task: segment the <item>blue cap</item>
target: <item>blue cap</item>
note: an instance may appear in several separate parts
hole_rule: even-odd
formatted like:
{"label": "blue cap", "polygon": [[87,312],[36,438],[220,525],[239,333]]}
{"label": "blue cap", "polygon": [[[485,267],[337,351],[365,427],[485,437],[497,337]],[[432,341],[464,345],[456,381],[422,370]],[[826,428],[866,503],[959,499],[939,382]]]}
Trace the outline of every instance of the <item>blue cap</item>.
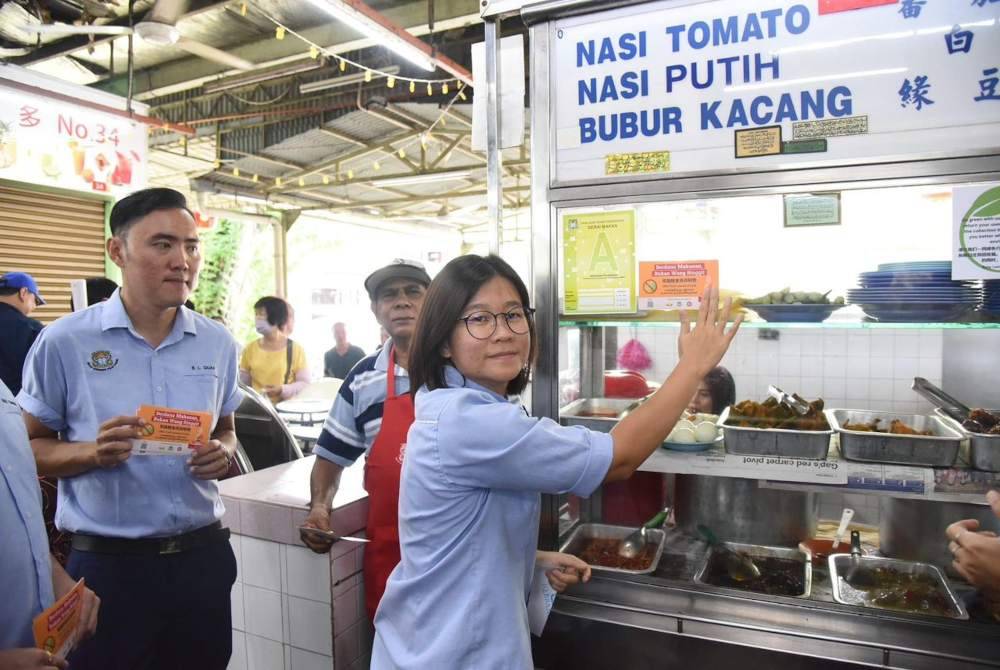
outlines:
{"label": "blue cap", "polygon": [[12,288],[19,289],[23,288],[29,290],[36,298],[37,304],[42,305],[47,304],[40,294],[37,284],[33,277],[27,273],[19,272],[8,272],[0,276],[0,288]]}

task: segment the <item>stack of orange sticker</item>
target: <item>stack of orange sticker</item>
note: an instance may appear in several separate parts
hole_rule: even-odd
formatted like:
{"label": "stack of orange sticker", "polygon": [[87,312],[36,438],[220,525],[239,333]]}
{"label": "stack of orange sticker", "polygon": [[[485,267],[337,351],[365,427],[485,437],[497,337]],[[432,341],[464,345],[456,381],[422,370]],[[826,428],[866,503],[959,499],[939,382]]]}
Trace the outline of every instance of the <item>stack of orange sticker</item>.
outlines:
{"label": "stack of orange sticker", "polygon": [[719,266],[717,260],[696,260],[694,261],[648,262],[639,262],[639,309],[657,309],[662,310],[685,309],[696,309],[700,306],[701,298],[709,282],[715,287],[719,287]]}
{"label": "stack of orange sticker", "polygon": [[195,443],[205,445],[209,441],[213,414],[205,412],[199,412],[155,406],[142,405],[136,414],[145,422],[142,429],[143,437],[132,440],[133,448],[133,455],[175,455],[191,453],[190,445]]}
{"label": "stack of orange sticker", "polygon": [[82,608],[83,598],[84,580],[80,579],[72,589],[33,620],[33,630],[36,646],[57,656],[64,657],[72,650],[76,642]]}

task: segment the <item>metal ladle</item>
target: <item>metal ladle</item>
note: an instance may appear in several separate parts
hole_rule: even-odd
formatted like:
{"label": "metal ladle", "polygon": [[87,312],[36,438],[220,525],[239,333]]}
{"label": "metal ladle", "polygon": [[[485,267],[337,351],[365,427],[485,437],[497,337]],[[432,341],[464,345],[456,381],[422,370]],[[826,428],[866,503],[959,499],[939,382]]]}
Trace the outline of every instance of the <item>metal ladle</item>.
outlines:
{"label": "metal ladle", "polygon": [[742,552],[735,551],[724,545],[707,526],[698,523],[697,530],[710,546],[723,554],[725,568],[730,577],[739,582],[760,578],[761,574],[759,569],[755,564],[750,556]]}
{"label": "metal ladle", "polygon": [[618,555],[629,559],[634,558],[641,554],[648,540],[647,530],[655,528],[662,525],[668,517],[670,508],[668,507],[660,512],[624,539],[619,547]]}
{"label": "metal ladle", "polygon": [[877,586],[875,577],[871,570],[862,566],[860,539],[860,532],[856,530],[851,532],[851,566],[844,578],[845,582],[853,588],[859,590],[869,590]]}

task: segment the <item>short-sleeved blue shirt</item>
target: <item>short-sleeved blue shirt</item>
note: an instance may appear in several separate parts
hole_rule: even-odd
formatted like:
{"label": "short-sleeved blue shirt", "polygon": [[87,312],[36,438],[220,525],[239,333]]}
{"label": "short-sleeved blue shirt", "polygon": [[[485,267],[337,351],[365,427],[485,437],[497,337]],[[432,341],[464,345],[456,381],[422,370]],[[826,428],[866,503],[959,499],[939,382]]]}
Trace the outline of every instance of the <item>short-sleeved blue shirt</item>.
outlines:
{"label": "short-sleeved blue shirt", "polygon": [[[238,345],[221,325],[183,307],[179,308],[171,332],[155,350],[135,331],[117,290],[109,300],[62,318],[45,328],[34,344],[25,363],[23,388],[17,399],[22,408],[70,442],[94,442],[102,423],[118,415],[134,415],[141,404],[213,413],[213,427],[219,418],[234,413],[243,396],[238,387]],[[191,531],[220,519],[224,511],[216,481],[195,479],[188,470],[187,456],[131,456],[125,463],[110,469],[96,468],[76,476],[60,479],[56,525],[64,531],[127,538],[167,536]]]}
{"label": "short-sleeved blue shirt", "polygon": [[34,646],[31,620],[54,601],[49,550],[42,514],[42,503],[35,463],[19,408],[8,388],[0,381],[0,527],[4,536],[0,544],[0,593],[4,599],[0,610],[0,650]]}
{"label": "short-sleeved blue shirt", "polygon": [[540,508],[540,493],[565,493],[588,496],[603,482],[612,461],[613,443],[610,435],[528,416],[523,407],[462,377],[453,367],[446,368],[447,388],[418,391],[415,404],[416,419],[408,434],[400,491],[399,520],[402,559],[391,575],[375,619],[376,634],[372,662],[372,669],[475,668],[479,670],[505,668],[521,670],[532,668],[526,604],[533,576]]}

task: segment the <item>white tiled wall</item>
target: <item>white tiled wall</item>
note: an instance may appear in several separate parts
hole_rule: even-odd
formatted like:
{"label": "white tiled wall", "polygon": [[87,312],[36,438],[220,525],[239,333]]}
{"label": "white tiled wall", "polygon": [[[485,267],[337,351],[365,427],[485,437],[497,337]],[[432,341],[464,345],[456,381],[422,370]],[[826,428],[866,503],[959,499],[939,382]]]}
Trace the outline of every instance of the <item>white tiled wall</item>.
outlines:
{"label": "white tiled wall", "polygon": [[[371,646],[370,628],[364,608],[362,581],[359,574],[362,554],[360,546],[345,542],[336,543],[330,555],[315,554],[306,548],[234,534],[231,541],[238,560],[238,576],[232,592],[233,616],[233,654],[228,670],[357,670],[368,667],[368,652]],[[342,630],[334,631],[335,618]]]}
{"label": "white tiled wall", "polygon": [[[775,384],[789,392],[797,392],[809,400],[822,396],[827,407],[918,413],[931,410],[929,403],[909,389],[914,376],[921,376],[936,384],[940,384],[942,375],[942,332],[938,330],[886,329],[781,329],[777,340],[759,340],[760,328],[745,328],[740,331],[722,363],[735,377],[738,400],[749,399],[764,400],[768,384]],[[619,348],[634,337],[646,346],[654,363],[652,368],[642,372],[651,381],[663,382],[677,363],[677,328],[620,328],[618,333]]]}
{"label": "white tiled wall", "polygon": [[[758,329],[745,328],[740,331],[722,363],[734,375],[737,401],[747,399],[764,400],[768,384],[774,384],[789,392],[796,392],[809,400],[822,397],[827,408],[866,409],[907,413],[925,413],[932,409],[931,404],[910,389],[914,376],[922,376],[940,387],[942,378],[943,334],[940,330],[889,329],[782,329],[777,340],[761,340]],[[651,381],[663,382],[677,363],[677,328],[618,328],[618,349],[634,337],[646,346],[654,363],[653,367],[642,372]],[[878,496],[832,493],[820,495],[820,517],[826,519],[838,519],[844,506],[855,508],[857,523],[879,524]]]}

